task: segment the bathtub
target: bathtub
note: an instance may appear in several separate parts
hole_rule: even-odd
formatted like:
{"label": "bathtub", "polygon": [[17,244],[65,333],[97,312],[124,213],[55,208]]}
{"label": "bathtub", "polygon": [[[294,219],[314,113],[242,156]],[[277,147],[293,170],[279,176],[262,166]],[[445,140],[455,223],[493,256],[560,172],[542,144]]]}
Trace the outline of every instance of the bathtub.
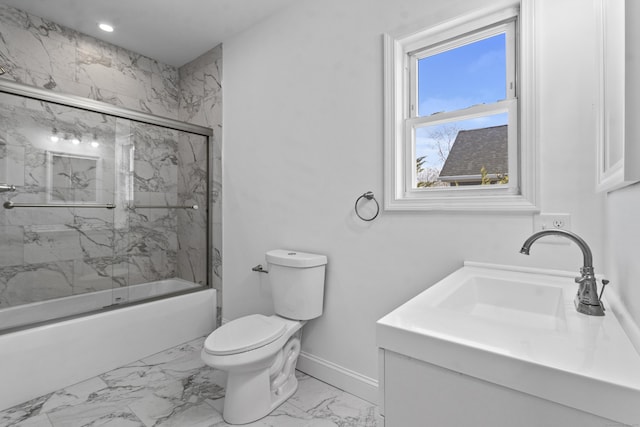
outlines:
{"label": "bathtub", "polygon": [[[7,333],[0,335],[0,377],[3,385],[0,389],[0,410],[4,409],[84,380],[168,348],[210,333],[215,328],[216,314],[216,290],[207,288],[201,291],[193,292],[105,311]],[[37,311],[46,312],[48,316],[60,309],[60,304],[92,304],[96,301],[111,301],[121,297],[121,302],[131,302],[152,296],[149,292],[180,292],[195,286],[189,282],[173,279],[166,281],[130,286],[125,296],[124,288],[102,295],[83,295],[51,301],[52,305],[47,308],[47,302],[34,304]],[[3,309],[12,311],[16,317],[20,317],[19,310]]]}
{"label": "bathtub", "polygon": [[50,320],[89,312],[116,305],[134,302],[167,294],[200,288],[200,285],[178,278],[163,280],[100,291],[76,295],[0,309],[0,330],[8,329]]}

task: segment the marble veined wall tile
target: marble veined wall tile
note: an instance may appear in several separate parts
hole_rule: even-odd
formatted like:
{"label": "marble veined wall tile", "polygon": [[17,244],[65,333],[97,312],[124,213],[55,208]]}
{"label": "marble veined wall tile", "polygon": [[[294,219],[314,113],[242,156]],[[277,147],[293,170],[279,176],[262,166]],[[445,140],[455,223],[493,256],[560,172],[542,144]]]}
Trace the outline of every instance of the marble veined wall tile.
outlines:
{"label": "marble veined wall tile", "polygon": [[207,282],[207,267],[206,263],[207,243],[207,208],[206,210],[208,181],[207,139],[202,136],[181,132],[179,136],[178,153],[178,196],[180,205],[189,205],[196,204],[202,208],[195,210],[190,209],[178,210],[178,230],[177,234],[178,242],[178,276],[184,279],[203,284]]}
{"label": "marble veined wall tile", "polygon": [[0,183],[8,183],[17,186],[24,186],[25,166],[25,149],[21,146],[6,144],[0,141]]}
{"label": "marble veined wall tile", "polygon": [[0,267],[5,267],[15,265],[20,265],[24,263],[24,231],[23,227],[15,226],[8,226],[0,225]]}
{"label": "marble veined wall tile", "polygon": [[170,278],[176,277],[176,255],[175,251],[169,251],[163,250],[140,255],[130,255],[127,261],[128,279],[128,285],[144,283]]}
{"label": "marble veined wall tile", "polygon": [[29,145],[25,147],[24,189],[26,192],[46,194],[47,186],[47,157],[45,152],[38,148]]}
{"label": "marble veined wall tile", "polygon": [[134,191],[153,192],[177,192],[178,169],[177,150],[177,132],[155,126],[138,124],[133,127],[133,140],[135,148],[134,155]]}
{"label": "marble veined wall tile", "polygon": [[177,71],[180,79],[180,93],[188,93],[195,94],[199,96],[204,96],[204,83],[205,69],[212,61],[209,54],[205,53],[205,54],[184,65]]}
{"label": "marble veined wall tile", "polygon": [[222,290],[222,281],[223,277],[222,264],[222,223],[213,223],[212,242],[213,249],[212,250],[211,259],[213,274],[213,279],[214,281],[213,285],[215,289]]}
{"label": "marble veined wall tile", "polygon": [[99,90],[88,85],[79,83],[75,80],[75,73],[71,76],[59,76],[26,68],[23,68],[20,80],[24,83],[56,92],[74,95],[92,99],[101,100],[92,95],[94,90],[99,91]]}
{"label": "marble veined wall tile", "polygon": [[0,17],[5,25],[21,28],[32,33],[36,33],[41,37],[48,37],[55,41],[72,43],[76,43],[78,32],[59,25],[51,21],[44,19],[7,5],[0,4]]}
{"label": "marble veined wall tile", "polygon": [[69,202],[73,203],[82,202],[98,203],[98,187],[99,171],[97,165],[100,159],[77,157],[73,156],[61,155],[55,152],[48,160],[49,175],[48,186],[50,200],[56,202]]}
{"label": "marble veined wall tile", "polygon": [[222,202],[221,198],[222,192],[222,182],[214,180],[212,184],[211,194],[212,214],[212,223],[222,223],[222,211],[221,206]]}
{"label": "marble veined wall tile", "polygon": [[[206,263],[207,243],[207,236],[206,232],[207,228],[206,213],[204,209],[192,210],[178,210],[178,230],[177,234],[178,250],[178,276],[184,279],[203,284],[207,282],[207,267]],[[201,195],[200,199],[192,199],[200,206],[204,206],[205,202],[205,197]]]}
{"label": "marble veined wall tile", "polygon": [[80,83],[102,88],[107,88],[113,92],[122,93],[129,93],[135,96],[143,97],[147,91],[144,87],[140,87],[142,80],[150,77],[151,73],[140,70],[140,75],[138,76],[135,71],[126,68],[118,67],[111,55],[103,53],[109,49],[98,49],[92,50],[78,49],[75,67],[76,71],[76,80]]}
{"label": "marble veined wall tile", "polygon": [[202,109],[203,101],[203,96],[187,92],[185,93],[181,91],[179,102],[180,106],[178,118],[183,121],[204,126],[204,121],[205,123],[203,108]]}
{"label": "marble veined wall tile", "polygon": [[179,141],[177,154],[178,164],[178,185],[177,189],[178,193],[188,195],[195,194],[206,195],[207,189],[207,171],[208,167],[207,154],[207,139],[203,136],[181,132],[179,136]]}
{"label": "marble veined wall tile", "polygon": [[177,193],[155,192],[136,191],[133,196],[133,199],[136,205],[160,206],[177,205],[178,203],[178,197]]}
{"label": "marble veined wall tile", "polygon": [[2,31],[3,44],[0,45],[0,54],[4,62],[26,70],[31,70],[72,80],[74,76],[74,65],[76,52],[75,43],[69,36],[70,32],[65,33],[59,25],[50,22],[10,7],[0,5],[0,20],[3,24]]}
{"label": "marble veined wall tile", "polygon": [[178,106],[178,83],[177,69],[144,56],[113,45],[11,7],[0,4],[0,33],[4,43],[0,44],[0,57],[7,72],[3,77],[49,89],[78,95],[172,118],[177,118]]}
{"label": "marble veined wall tile", "polygon": [[73,294],[81,294],[85,293],[111,289],[115,286],[117,286],[112,278],[113,274],[114,257],[91,258],[84,260],[73,260],[73,277],[72,284]]}
{"label": "marble veined wall tile", "polygon": [[214,93],[221,94],[222,84],[221,85],[222,77],[222,46],[221,44],[211,49],[206,55],[211,59],[207,62],[207,66],[204,73],[205,81],[204,96],[207,97]]}
{"label": "marble veined wall tile", "polygon": [[214,61],[211,54],[208,52],[179,68],[180,84],[180,104],[179,119],[204,126],[206,122],[205,118],[203,105],[205,92],[205,75],[206,71]]}
{"label": "marble veined wall tile", "polygon": [[72,295],[73,266],[71,262],[57,262],[53,263],[28,264],[4,268],[0,269],[0,283],[4,284],[4,289],[0,295],[0,304],[7,306],[17,305]]}
{"label": "marble veined wall tile", "polygon": [[[39,208],[15,208],[10,210],[6,209],[2,209],[0,215],[0,219],[3,225],[25,226],[40,225],[48,225],[69,224],[73,223],[74,219],[73,210],[68,208],[45,209]],[[25,194],[19,194],[15,196],[4,196],[5,198],[17,203],[44,203],[45,201],[41,195]]]}
{"label": "marble veined wall tile", "polygon": [[[217,133],[221,129],[222,117],[222,46],[218,46],[210,52],[213,57],[213,61],[210,67],[208,67],[205,73],[205,88],[203,104],[205,111],[205,126],[210,127]],[[219,135],[214,135],[217,144],[220,145],[221,140]]]}
{"label": "marble veined wall tile", "polygon": [[112,256],[114,252],[114,238],[115,232],[111,229],[107,229],[97,230],[74,225],[68,226],[77,232],[76,238],[76,242],[74,242],[80,249],[82,256],[74,259],[83,259],[98,258]]}
{"label": "marble veined wall tile", "polygon": [[180,251],[177,252],[176,269],[176,274],[179,278],[203,285],[207,283],[206,258],[205,259],[206,248],[189,248],[185,249],[181,247]]}
{"label": "marble veined wall tile", "polygon": [[177,119],[178,117],[179,94],[177,82],[175,76],[171,74],[163,75],[165,74],[151,73],[151,87],[147,94],[147,101],[154,114]]}
{"label": "marble veined wall tile", "polygon": [[[222,186],[221,163],[221,135],[222,123],[221,108],[222,92],[221,88],[222,54],[222,46],[219,45],[179,69],[180,83],[179,119],[212,128],[215,134],[209,140],[209,155],[213,156],[213,170],[211,174],[213,178],[213,187],[209,189],[211,197],[209,208],[213,223],[209,231],[213,249],[209,255],[212,280],[211,286],[218,290],[218,307],[222,306],[222,247],[221,198]],[[204,252],[193,233],[197,228],[191,227],[179,219],[179,233],[178,272],[184,277],[197,277],[200,267],[193,260],[199,252]],[[193,165],[188,165],[191,158],[206,159],[205,155],[188,140],[187,144],[180,140],[179,157],[187,167],[180,170],[179,192],[197,184],[196,171],[200,170],[199,162],[195,161]]]}
{"label": "marble veined wall tile", "polygon": [[128,229],[115,231],[115,247],[114,249],[116,254],[138,254],[147,255],[155,251],[170,250],[175,251],[178,247],[175,224],[175,220],[168,215],[155,221],[148,221],[144,214],[136,214],[136,218],[132,218],[132,224]]}
{"label": "marble veined wall tile", "polygon": [[61,261],[70,261],[83,257],[82,249],[78,242],[79,236],[78,232],[63,225],[53,225],[49,226],[41,225],[29,225],[24,227],[24,261],[29,264],[46,263]]}
{"label": "marble veined wall tile", "polygon": [[132,108],[171,118],[177,117],[177,91],[173,82],[161,75],[136,67],[136,62],[123,63],[118,61],[123,55],[118,56],[106,55],[99,51],[78,49],[76,67],[76,79],[78,83],[98,88],[104,88],[114,93],[119,94],[118,98],[121,102],[130,104],[132,99],[139,100],[137,104],[129,106]]}

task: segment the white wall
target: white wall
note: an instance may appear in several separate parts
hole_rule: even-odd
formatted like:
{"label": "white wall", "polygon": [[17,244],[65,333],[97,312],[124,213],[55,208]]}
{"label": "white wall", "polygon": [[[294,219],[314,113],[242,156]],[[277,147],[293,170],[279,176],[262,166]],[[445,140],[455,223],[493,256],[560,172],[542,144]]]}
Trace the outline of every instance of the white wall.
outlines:
{"label": "white wall", "polygon": [[[640,186],[640,182],[608,194],[606,205],[606,252],[607,270],[611,284],[619,296],[620,300],[630,319],[627,331],[636,344],[636,348],[640,351]],[[625,106],[625,135],[633,147],[640,147],[640,123],[637,118],[640,107],[640,56],[638,52],[640,45],[640,34],[635,19],[640,12],[640,2],[628,1],[625,3],[626,13],[626,49],[628,53],[626,57]]]}
{"label": "white wall", "polygon": [[[384,212],[370,224],[356,218],[352,206],[359,195],[371,189],[381,202],[383,159],[382,33],[412,30],[429,26],[483,5],[496,4],[491,0],[351,0],[299,1],[257,26],[224,43],[223,151],[224,161],[224,287],[223,318],[232,319],[253,312],[272,313],[267,275],[251,272],[251,267],[264,261],[264,251],[281,247],[327,254],[328,260],[324,316],[306,325],[302,351],[374,380],[377,376],[375,320],[461,266],[464,260],[546,267],[578,271],[583,256],[574,245],[535,244],[530,258],[519,254],[520,245],[532,232],[532,215],[406,213]],[[541,208],[547,212],[571,212],[574,229],[592,245],[597,272],[602,263],[602,196],[594,193],[595,150],[594,103],[595,36],[592,6],[582,0],[536,0],[541,184]]]}
{"label": "white wall", "polygon": [[640,325],[640,220],[640,183],[611,193],[607,199],[607,267],[608,277],[611,281],[611,286],[617,293],[636,326]]}

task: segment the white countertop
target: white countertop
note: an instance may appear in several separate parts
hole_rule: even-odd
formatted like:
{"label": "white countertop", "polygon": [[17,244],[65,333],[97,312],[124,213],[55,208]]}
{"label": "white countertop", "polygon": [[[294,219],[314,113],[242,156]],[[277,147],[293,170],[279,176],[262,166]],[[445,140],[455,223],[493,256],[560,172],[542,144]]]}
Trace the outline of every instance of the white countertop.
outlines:
{"label": "white countertop", "polygon": [[[573,301],[578,286],[573,281],[574,273],[469,263],[463,267],[377,321],[378,347],[426,362],[626,424],[640,424],[640,356],[625,333],[606,301],[606,290],[603,300],[607,311],[604,317],[589,316],[576,312]],[[534,284],[561,290],[559,313],[551,322],[541,317],[538,323],[534,314],[524,313],[532,318],[518,318],[506,313],[485,314],[480,315],[447,309],[441,303],[456,291],[456,285],[471,277],[478,277]]]}

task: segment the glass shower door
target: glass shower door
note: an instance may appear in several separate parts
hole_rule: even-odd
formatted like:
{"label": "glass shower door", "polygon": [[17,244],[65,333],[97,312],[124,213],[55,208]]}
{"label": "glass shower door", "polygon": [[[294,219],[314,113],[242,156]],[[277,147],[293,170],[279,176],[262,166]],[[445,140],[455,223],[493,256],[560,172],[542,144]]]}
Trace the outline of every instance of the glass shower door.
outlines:
{"label": "glass shower door", "polygon": [[[114,238],[114,194],[116,159],[114,155],[115,133],[115,119],[106,115],[7,94],[0,94],[0,182],[15,186],[15,191],[0,192],[0,308],[9,308],[48,301],[66,299],[66,303],[52,304],[30,312],[33,321],[40,321],[110,305],[113,282]],[[4,317],[11,317],[10,323],[22,317],[5,313]],[[88,293],[96,293],[91,299],[80,297]],[[6,327],[8,322],[1,322],[0,327]]]}
{"label": "glass shower door", "polygon": [[[210,164],[209,141],[210,130],[176,121],[62,96],[56,97],[38,93],[33,97],[1,92],[0,97],[0,330],[77,315],[110,307],[180,293],[201,290],[209,285],[210,233],[209,200]],[[97,111],[87,110],[90,103]],[[41,94],[45,100],[34,99]]]}
{"label": "glass shower door", "polygon": [[[128,128],[128,140],[121,150],[130,166],[129,175],[123,173],[118,176],[128,189],[123,195],[127,199],[117,203],[128,206],[126,227],[117,231],[116,254],[128,263],[127,284],[134,285],[145,283],[156,284],[147,296],[155,296],[180,290],[188,286],[207,284],[207,249],[208,239],[207,212],[208,166],[207,137],[154,125],[135,122],[122,123],[118,121],[118,128]],[[136,288],[129,288],[129,299],[138,299]]]}

